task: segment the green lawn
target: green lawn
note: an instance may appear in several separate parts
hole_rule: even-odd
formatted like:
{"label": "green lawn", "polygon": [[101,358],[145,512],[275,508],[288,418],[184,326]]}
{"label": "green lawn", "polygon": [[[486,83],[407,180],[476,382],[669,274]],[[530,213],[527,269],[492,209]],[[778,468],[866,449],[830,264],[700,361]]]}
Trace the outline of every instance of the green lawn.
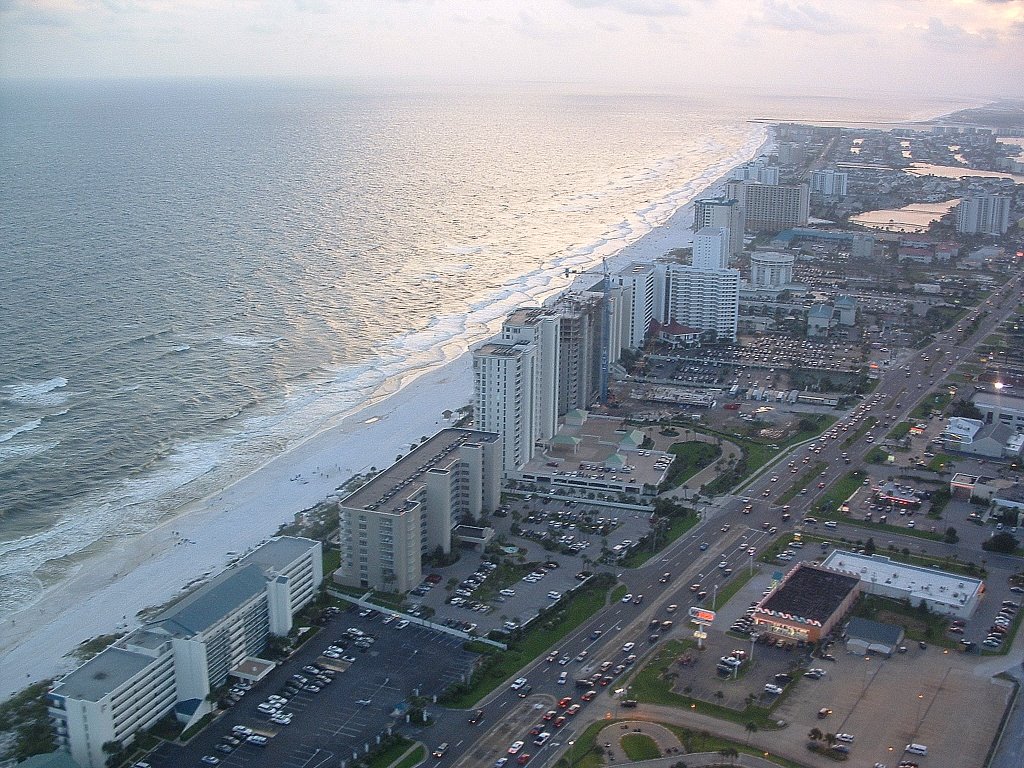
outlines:
{"label": "green lawn", "polygon": [[326,578],[336,570],[340,565],[340,551],[329,545],[325,545],[322,553],[323,573]]}
{"label": "green lawn", "polygon": [[717,591],[717,597],[715,603],[718,609],[726,605],[731,598],[748,582],[759,572],[759,568],[755,566],[752,571],[748,564],[738,569],[736,573]]}
{"label": "green lawn", "polygon": [[417,765],[425,759],[427,753],[425,747],[421,745],[418,747],[394,767],[397,768],[412,768]]}
{"label": "green lawn", "polygon": [[841,505],[862,485],[866,475],[858,469],[847,473],[827,489],[826,493],[816,505],[816,509],[823,512],[835,513]]}
{"label": "green lawn", "polygon": [[652,549],[648,546],[633,548],[622,561],[622,566],[628,568],[635,568],[641,566],[691,529],[698,523],[699,519],[696,514],[686,514],[688,515],[670,518],[669,527],[663,536],[659,536],[657,549]]}
{"label": "green lawn", "polygon": [[367,768],[388,768],[415,743],[403,736],[392,736],[390,741],[385,743],[379,748],[370,754],[367,764]]}
{"label": "green lawn", "polygon": [[700,471],[710,465],[721,456],[722,450],[718,445],[701,441],[674,443],[667,451],[676,457],[671,466],[668,475],[662,485],[663,490],[677,488]]}
{"label": "green lawn", "polygon": [[890,439],[896,440],[901,439],[907,435],[912,427],[912,423],[908,421],[904,421],[895,425],[890,431],[887,436]]}
{"label": "green lawn", "polygon": [[687,707],[710,716],[742,724],[753,722],[761,729],[776,728],[775,722],[769,710],[755,705],[749,705],[742,711],[672,692],[670,680],[665,679],[675,661],[687,648],[694,647],[694,641],[669,640],[660,647],[657,654],[635,673],[628,684],[632,697],[642,702],[677,707]]}
{"label": "green lawn", "polygon": [[442,703],[453,708],[471,708],[484,696],[492,691],[525,665],[542,654],[566,635],[605,606],[610,585],[598,576],[571,596],[548,610],[530,625],[529,629],[512,641],[507,651],[486,654],[482,663],[467,685],[455,684],[442,696]]}
{"label": "green lawn", "polygon": [[649,736],[639,733],[628,733],[621,738],[620,743],[623,750],[628,758],[632,761],[640,761],[654,759],[662,756],[661,751],[658,747],[656,742]]}
{"label": "green lawn", "polygon": [[811,485],[822,472],[829,466],[824,462],[819,461],[813,464],[803,472],[799,474],[796,480],[786,493],[779,497],[776,504],[786,504],[798,495],[800,490]]}

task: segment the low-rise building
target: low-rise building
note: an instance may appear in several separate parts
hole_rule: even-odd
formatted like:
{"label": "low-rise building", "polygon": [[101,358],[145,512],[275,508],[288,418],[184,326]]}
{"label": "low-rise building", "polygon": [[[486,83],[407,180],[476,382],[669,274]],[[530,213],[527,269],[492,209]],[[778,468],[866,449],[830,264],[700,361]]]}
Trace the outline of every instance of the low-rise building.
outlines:
{"label": "low-rise building", "polygon": [[852,617],[848,623],[844,632],[847,652],[857,654],[879,654],[890,656],[899,648],[904,638],[904,629],[897,625],[882,623],[858,617]]}
{"label": "low-rise building", "polygon": [[757,604],[753,615],[754,631],[793,641],[816,642],[828,634],[850,611],[860,591],[858,578],[829,568],[800,564],[786,575],[782,582]]}
{"label": "low-rise building", "polygon": [[985,591],[984,581],[935,569],[901,563],[881,555],[860,554],[845,550],[833,550],[821,566],[859,578],[862,593],[909,601],[912,606],[925,605],[930,611],[958,618],[968,618],[972,615]]}
{"label": "low-rise building", "polygon": [[286,635],[292,627],[292,616],[314,598],[323,580],[321,542],[303,538],[281,537],[271,540],[128,636],[117,641],[74,671],[63,677],[48,695],[49,712],[59,742],[83,768],[103,768],[109,756],[105,745],[130,745],[138,731],[150,727],[173,711],[181,722],[193,723],[211,710],[209,695],[233,676],[244,678],[246,661],[262,652],[270,635]]}

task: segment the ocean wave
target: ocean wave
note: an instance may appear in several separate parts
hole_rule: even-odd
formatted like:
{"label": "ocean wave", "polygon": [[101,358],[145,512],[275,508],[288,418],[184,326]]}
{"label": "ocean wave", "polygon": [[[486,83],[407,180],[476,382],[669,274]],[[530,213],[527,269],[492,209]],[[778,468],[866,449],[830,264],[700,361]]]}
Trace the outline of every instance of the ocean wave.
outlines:
{"label": "ocean wave", "polygon": [[33,443],[17,443],[0,445],[0,464],[10,460],[25,459],[34,457],[42,454],[55,448],[60,444],[60,440],[49,440],[49,441]]}
{"label": "ocean wave", "polygon": [[39,406],[50,407],[65,404],[70,394],[57,391],[67,386],[68,382],[66,378],[58,376],[44,381],[34,382],[25,382],[6,386],[7,395],[5,399],[14,404],[25,406]]}
{"label": "ocean wave", "polygon": [[283,336],[269,337],[257,336],[253,335],[227,334],[214,339],[232,346],[243,347],[257,347],[274,345],[284,340]]}
{"label": "ocean wave", "polygon": [[42,423],[42,418],[37,418],[12,429],[7,432],[0,435],[0,443],[6,442],[21,434],[32,431],[39,427]]}

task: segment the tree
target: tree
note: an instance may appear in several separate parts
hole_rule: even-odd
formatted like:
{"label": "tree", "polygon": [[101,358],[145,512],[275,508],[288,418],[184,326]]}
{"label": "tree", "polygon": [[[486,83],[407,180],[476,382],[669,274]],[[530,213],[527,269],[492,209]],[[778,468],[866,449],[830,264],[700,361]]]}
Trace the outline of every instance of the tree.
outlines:
{"label": "tree", "polygon": [[824,735],[822,731],[819,728],[815,727],[810,730],[808,737],[811,741],[816,742],[823,739]]}
{"label": "tree", "polygon": [[867,541],[864,546],[865,553],[870,556],[876,554],[876,546],[872,538],[869,537]]}
{"label": "tree", "polygon": [[981,544],[982,548],[986,551],[1009,554],[1013,553],[1016,549],[1019,542],[1012,534],[1004,532],[994,535],[986,541]]}
{"label": "tree", "polygon": [[747,733],[746,743],[749,744],[750,736],[755,732],[759,730],[757,723],[752,721],[748,721],[745,725],[745,729]]}
{"label": "tree", "polygon": [[948,527],[945,532],[944,536],[944,540],[946,543],[955,544],[959,539],[958,534],[955,527]]}

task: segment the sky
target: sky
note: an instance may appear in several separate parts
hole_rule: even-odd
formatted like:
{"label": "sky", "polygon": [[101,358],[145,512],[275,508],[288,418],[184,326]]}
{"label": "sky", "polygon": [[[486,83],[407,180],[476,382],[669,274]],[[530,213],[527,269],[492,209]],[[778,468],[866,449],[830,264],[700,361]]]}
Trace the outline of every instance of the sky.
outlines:
{"label": "sky", "polygon": [[710,90],[745,87],[783,93],[806,91],[842,94],[870,91],[979,98],[1024,98],[1024,0],[0,0],[0,78],[248,77],[267,78],[327,78],[366,83],[391,82],[457,84],[537,81],[594,84],[643,90],[682,87]]}

